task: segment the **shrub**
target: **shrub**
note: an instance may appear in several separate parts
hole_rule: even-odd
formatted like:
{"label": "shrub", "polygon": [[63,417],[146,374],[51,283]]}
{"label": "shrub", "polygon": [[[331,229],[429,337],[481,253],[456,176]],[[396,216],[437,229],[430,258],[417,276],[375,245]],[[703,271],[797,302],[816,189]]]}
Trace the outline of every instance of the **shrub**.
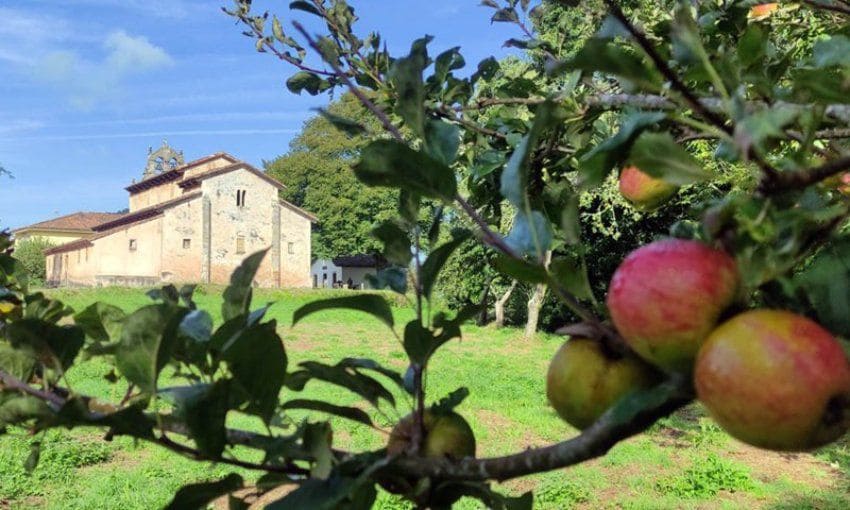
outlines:
{"label": "shrub", "polygon": [[747,469],[732,462],[721,458],[713,453],[703,459],[695,462],[693,466],[682,474],[661,480],[657,484],[657,488],[660,492],[680,498],[706,498],[714,496],[720,491],[724,490],[732,492],[751,489],[754,484]]}
{"label": "shrub", "polygon": [[40,237],[32,237],[17,242],[15,246],[14,257],[22,263],[24,267],[32,285],[38,286],[43,285],[46,271],[44,250],[45,250],[55,245],[47,239]]}

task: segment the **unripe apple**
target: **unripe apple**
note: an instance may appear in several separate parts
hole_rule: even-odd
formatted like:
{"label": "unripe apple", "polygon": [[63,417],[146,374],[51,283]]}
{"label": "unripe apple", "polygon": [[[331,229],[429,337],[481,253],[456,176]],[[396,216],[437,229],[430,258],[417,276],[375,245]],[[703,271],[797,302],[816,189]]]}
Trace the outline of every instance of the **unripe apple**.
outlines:
{"label": "unripe apple", "polygon": [[615,358],[607,354],[598,341],[582,338],[572,338],[563,344],[552,359],[547,374],[547,396],[552,406],[567,423],[579,429],[584,429],[593,423],[612,405],[626,395],[634,391],[651,387],[659,380],[659,374],[650,366],[636,357],[629,355]]}
{"label": "unripe apple", "polygon": [[614,274],[608,290],[607,303],[613,322],[620,334],[637,354],[654,365],[668,371],[689,371],[700,346],[716,324],[721,314],[735,300],[739,277],[735,261],[724,252],[697,241],[674,239],[653,242],[638,249],[627,256]]}
{"label": "unripe apple", "polygon": [[[425,431],[420,454],[427,457],[449,457],[455,459],[475,456],[476,444],[472,429],[463,417],[454,412],[442,413],[431,410],[426,410],[423,416],[423,423]],[[409,447],[411,443],[415,424],[413,413],[402,419],[391,431],[387,447],[388,454],[393,455],[404,453]]]}
{"label": "unripe apple", "polygon": [[850,365],[840,345],[830,333],[814,322],[802,316],[787,311],[757,310],[740,314],[721,325],[710,335],[700,352],[695,367],[695,384],[698,395],[716,421],[731,435],[740,440],[759,447],[789,451],[813,449],[839,438],[850,427]]}
{"label": "unripe apple", "polygon": [[623,197],[640,210],[650,210],[656,208],[678,191],[677,187],[661,179],[655,178],[643,172],[635,166],[627,166],[621,171],[619,179],[619,190]]}
{"label": "unripe apple", "polygon": [[748,17],[754,19],[764,19],[777,10],[779,6],[778,2],[772,2],[770,3],[765,3],[759,4],[752,6],[749,12]]}

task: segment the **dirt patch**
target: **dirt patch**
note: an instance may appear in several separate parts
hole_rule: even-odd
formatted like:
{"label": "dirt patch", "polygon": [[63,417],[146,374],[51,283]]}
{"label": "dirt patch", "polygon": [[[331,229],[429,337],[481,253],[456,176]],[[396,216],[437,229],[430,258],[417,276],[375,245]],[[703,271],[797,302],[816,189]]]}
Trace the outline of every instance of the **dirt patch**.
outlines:
{"label": "dirt patch", "polygon": [[807,453],[786,453],[763,450],[740,443],[736,441],[728,453],[729,458],[746,465],[751,468],[752,476],[764,482],[770,483],[784,478],[817,489],[822,489],[836,486],[841,478],[841,470],[832,467],[827,463]]}

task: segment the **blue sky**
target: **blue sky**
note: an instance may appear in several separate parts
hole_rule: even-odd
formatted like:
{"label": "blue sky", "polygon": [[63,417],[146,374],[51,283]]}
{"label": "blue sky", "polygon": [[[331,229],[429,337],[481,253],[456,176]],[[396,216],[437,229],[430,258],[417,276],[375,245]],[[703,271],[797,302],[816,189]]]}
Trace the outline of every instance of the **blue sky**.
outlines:
{"label": "blue sky", "polygon": [[[170,145],[184,151],[187,161],[222,150],[255,165],[286,152],[289,142],[314,107],[327,103],[328,97],[293,96],[283,86],[293,69],[267,55],[254,52],[252,43],[220,8],[227,0],[0,0],[0,164],[15,175],[13,180],[0,175],[0,228],[21,226],[75,211],[115,211],[127,206],[127,195],[123,188],[142,173],[147,149],[167,138]],[[394,53],[406,50],[412,40],[427,33],[437,37],[431,47],[433,52],[460,45],[470,67],[489,54],[501,54],[504,39],[518,36],[512,26],[488,23],[491,10],[479,7],[479,0],[351,0],[360,18],[359,33],[380,30]],[[256,1],[255,5],[289,17],[288,0]]]}

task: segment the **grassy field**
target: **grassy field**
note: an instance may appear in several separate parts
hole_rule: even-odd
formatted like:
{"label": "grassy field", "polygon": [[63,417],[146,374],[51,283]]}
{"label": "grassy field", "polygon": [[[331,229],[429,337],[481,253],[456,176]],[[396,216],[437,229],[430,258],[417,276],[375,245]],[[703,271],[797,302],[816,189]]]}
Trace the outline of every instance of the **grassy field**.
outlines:
{"label": "grassy field", "polygon": [[[727,438],[696,404],[656,425],[651,432],[617,445],[606,457],[580,466],[505,483],[500,489],[514,493],[535,489],[535,508],[618,508],[641,509],[698,508],[850,509],[850,443],[843,442],[811,454],[778,454],[754,449]],[[163,506],[183,483],[222,476],[234,470],[228,467],[201,464],[176,456],[158,447],[121,438],[105,443],[100,431],[52,431],[42,438],[41,463],[30,475],[22,469],[33,439],[17,429],[0,438],[0,508],[111,509],[149,509]],[[518,330],[467,327],[464,338],[443,348],[433,360],[426,392],[435,401],[460,386],[467,386],[472,393],[458,410],[470,421],[479,440],[479,456],[497,455],[565,439],[577,433],[558,419],[547,405],[544,388],[545,371],[550,357],[563,339],[545,334],[526,342]],[[373,318],[355,312],[335,311],[313,316],[290,329],[292,312],[301,305],[328,293],[314,292],[257,291],[254,304],[274,302],[269,315],[277,320],[292,365],[309,358],[332,362],[348,356],[370,357],[403,371],[406,359],[396,338]],[[67,375],[75,390],[118,401],[126,388],[103,379],[109,368],[101,362],[89,361],[75,368]],[[130,310],[149,302],[143,291],[127,289],[51,291],[78,310],[99,299]],[[378,448],[386,439],[386,432],[335,421],[335,447]],[[304,391],[312,397],[320,396],[341,404],[357,404],[356,398],[337,388],[311,382]],[[373,414],[374,421],[387,430],[399,416],[407,413],[407,400],[399,395],[399,408]],[[197,294],[198,305],[218,316],[218,288]],[[408,508],[403,502],[382,493],[377,508],[388,509]],[[395,309],[399,323],[413,316],[406,307]],[[248,418],[233,416],[233,426],[256,426]],[[478,508],[474,502],[461,501],[457,508]],[[246,478],[255,479],[257,474],[241,472]]]}

